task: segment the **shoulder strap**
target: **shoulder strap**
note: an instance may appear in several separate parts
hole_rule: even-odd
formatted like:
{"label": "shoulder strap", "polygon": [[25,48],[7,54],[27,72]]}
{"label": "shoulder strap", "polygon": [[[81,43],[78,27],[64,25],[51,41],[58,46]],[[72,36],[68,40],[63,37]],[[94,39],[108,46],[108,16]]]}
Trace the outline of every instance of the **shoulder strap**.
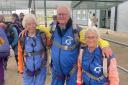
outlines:
{"label": "shoulder strap", "polygon": [[45,50],[46,51],[47,51],[47,47],[46,40],[46,34],[44,32],[40,32],[39,30],[41,38],[41,42]]}
{"label": "shoulder strap", "polygon": [[25,47],[25,36],[21,36],[23,37],[19,37],[21,45],[22,45],[22,48],[24,51]]}
{"label": "shoulder strap", "polygon": [[77,78],[76,84],[77,83],[76,85],[82,85],[82,58],[84,51],[84,47],[81,45],[79,52],[77,64],[78,67]]}
{"label": "shoulder strap", "polygon": [[82,28],[77,25],[78,24],[73,24],[73,30],[75,41],[78,42],[80,36],[79,33],[80,32]]}
{"label": "shoulder strap", "polygon": [[103,57],[103,75],[106,77],[108,77],[108,61],[106,57]]}
{"label": "shoulder strap", "polygon": [[46,66],[48,57],[47,53],[47,49],[46,38],[46,34],[44,32],[40,32],[41,40],[41,42],[43,46],[45,51],[44,63]]}
{"label": "shoulder strap", "polygon": [[108,58],[103,56],[103,73],[105,77],[108,77],[108,68],[110,64],[110,60],[115,57],[113,56],[115,55],[111,56]]}
{"label": "shoulder strap", "polygon": [[52,24],[51,27],[50,31],[51,31],[52,34],[54,32],[56,28],[56,24]]}

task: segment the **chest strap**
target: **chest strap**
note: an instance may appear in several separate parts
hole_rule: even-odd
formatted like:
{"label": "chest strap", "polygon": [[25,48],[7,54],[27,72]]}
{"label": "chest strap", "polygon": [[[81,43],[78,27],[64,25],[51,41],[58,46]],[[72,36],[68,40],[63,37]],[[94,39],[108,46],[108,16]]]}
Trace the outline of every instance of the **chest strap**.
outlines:
{"label": "chest strap", "polygon": [[27,75],[30,76],[37,76],[39,73],[40,75],[40,73],[42,69],[42,68],[46,67],[46,64],[44,60],[43,62],[39,68],[34,71],[30,71],[28,68],[26,71]]}
{"label": "chest strap", "polygon": [[23,54],[27,57],[30,57],[38,55],[42,55],[46,52],[44,51],[37,51],[35,52],[31,52],[25,53]]}
{"label": "chest strap", "polygon": [[63,49],[64,50],[72,50],[78,47],[78,45],[74,45],[70,47],[66,45],[62,45],[56,41],[54,39],[53,44],[55,45],[59,48]]}
{"label": "chest strap", "polygon": [[89,78],[99,81],[97,80],[102,80],[102,79],[106,77],[103,75],[99,77],[97,77],[92,74],[91,74],[88,72],[84,70],[83,69],[83,73],[85,73]]}

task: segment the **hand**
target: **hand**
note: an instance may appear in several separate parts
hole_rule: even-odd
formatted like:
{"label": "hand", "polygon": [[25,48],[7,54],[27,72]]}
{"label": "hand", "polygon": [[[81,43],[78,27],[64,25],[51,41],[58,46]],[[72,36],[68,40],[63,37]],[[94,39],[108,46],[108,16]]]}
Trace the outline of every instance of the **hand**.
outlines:
{"label": "hand", "polygon": [[28,29],[26,29],[22,30],[23,31],[19,34],[19,38],[21,36],[22,38],[25,34],[26,36],[27,30]]}
{"label": "hand", "polygon": [[111,56],[112,56],[112,49],[109,47],[104,47],[103,49],[102,47],[102,52],[103,56],[106,56],[107,58]]}

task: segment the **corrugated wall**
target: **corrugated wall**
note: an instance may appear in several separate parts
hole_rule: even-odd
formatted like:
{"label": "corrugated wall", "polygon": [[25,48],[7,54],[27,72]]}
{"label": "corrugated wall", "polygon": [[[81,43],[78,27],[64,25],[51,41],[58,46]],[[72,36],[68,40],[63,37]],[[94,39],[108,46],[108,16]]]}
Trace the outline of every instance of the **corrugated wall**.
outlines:
{"label": "corrugated wall", "polygon": [[[122,32],[128,32],[128,1],[125,2],[119,5],[118,6],[117,20],[117,31]],[[111,30],[114,30],[114,26],[115,12],[115,7],[114,7],[112,8],[111,9],[111,21],[110,26]]]}
{"label": "corrugated wall", "polygon": [[117,20],[117,30],[123,32],[128,32],[128,0],[127,2],[123,3],[118,6],[118,14],[117,17],[118,15]]}
{"label": "corrugated wall", "polygon": [[113,30],[114,30],[114,25],[115,13],[115,7],[112,7],[111,10],[111,16],[110,25],[110,29]]}

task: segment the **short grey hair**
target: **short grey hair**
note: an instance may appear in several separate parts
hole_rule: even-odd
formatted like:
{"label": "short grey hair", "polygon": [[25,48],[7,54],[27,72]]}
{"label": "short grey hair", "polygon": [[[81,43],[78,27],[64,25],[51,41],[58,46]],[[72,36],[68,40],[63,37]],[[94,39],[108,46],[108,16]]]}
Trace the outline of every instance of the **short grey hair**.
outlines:
{"label": "short grey hair", "polygon": [[26,28],[26,26],[27,20],[32,19],[36,22],[37,25],[37,23],[36,18],[34,14],[28,14],[24,16],[22,23],[23,27]]}
{"label": "short grey hair", "polygon": [[85,33],[85,36],[87,36],[87,33],[90,32],[94,32],[98,38],[100,38],[100,34],[98,30],[95,26],[89,26],[91,27],[87,27],[87,29]]}
{"label": "short grey hair", "polygon": [[67,9],[69,17],[71,16],[71,7],[67,5],[62,5],[57,7],[57,12],[58,10],[59,9],[63,8]]}

